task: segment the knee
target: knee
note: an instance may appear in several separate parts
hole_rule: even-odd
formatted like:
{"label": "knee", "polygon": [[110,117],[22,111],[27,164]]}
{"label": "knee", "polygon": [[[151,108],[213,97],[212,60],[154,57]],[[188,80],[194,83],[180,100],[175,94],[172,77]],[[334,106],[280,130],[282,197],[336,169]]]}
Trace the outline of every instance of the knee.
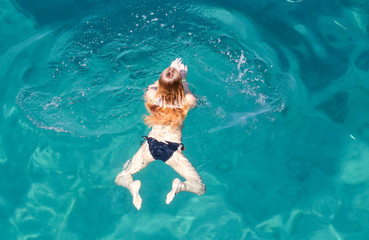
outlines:
{"label": "knee", "polygon": [[125,183],[131,176],[125,172],[123,170],[122,172],[118,174],[115,180],[115,182],[117,185],[121,185]]}
{"label": "knee", "polygon": [[115,182],[118,186],[119,184],[120,178],[119,174],[115,179]]}
{"label": "knee", "polygon": [[120,185],[119,182],[121,181],[121,177],[119,174],[115,179],[115,183],[118,185]]}

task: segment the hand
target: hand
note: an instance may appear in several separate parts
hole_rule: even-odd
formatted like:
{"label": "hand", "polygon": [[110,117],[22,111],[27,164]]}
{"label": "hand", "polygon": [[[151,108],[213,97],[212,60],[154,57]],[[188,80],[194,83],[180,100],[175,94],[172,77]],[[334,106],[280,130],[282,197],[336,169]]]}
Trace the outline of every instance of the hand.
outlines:
{"label": "hand", "polygon": [[187,66],[185,66],[182,62],[181,58],[177,58],[171,63],[170,67],[174,67],[180,74],[182,78],[182,79],[186,79],[188,70]]}

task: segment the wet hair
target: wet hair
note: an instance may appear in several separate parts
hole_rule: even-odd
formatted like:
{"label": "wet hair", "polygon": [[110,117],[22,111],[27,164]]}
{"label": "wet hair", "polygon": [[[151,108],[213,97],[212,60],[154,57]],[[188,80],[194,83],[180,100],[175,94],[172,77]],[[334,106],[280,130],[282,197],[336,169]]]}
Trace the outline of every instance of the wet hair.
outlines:
{"label": "wet hair", "polygon": [[186,100],[182,83],[182,78],[180,74],[176,69],[172,67],[167,67],[161,74],[158,83],[158,88],[156,93],[153,99],[148,101],[145,105],[150,115],[145,117],[144,121],[148,126],[159,125],[168,125],[174,128],[182,125],[186,117],[190,107]]}

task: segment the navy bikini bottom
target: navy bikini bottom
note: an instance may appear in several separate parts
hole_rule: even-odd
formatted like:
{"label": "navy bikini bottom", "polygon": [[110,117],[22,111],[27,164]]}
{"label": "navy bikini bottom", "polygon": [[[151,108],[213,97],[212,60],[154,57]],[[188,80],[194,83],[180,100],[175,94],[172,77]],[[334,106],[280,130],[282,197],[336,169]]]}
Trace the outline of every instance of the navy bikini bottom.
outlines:
{"label": "navy bikini bottom", "polygon": [[149,149],[149,150],[152,156],[155,160],[161,160],[165,162],[172,157],[173,153],[178,150],[178,149],[181,145],[181,149],[184,150],[185,149],[183,144],[182,143],[168,142],[170,141],[162,142],[158,141],[155,139],[151,137],[143,137],[148,141]]}

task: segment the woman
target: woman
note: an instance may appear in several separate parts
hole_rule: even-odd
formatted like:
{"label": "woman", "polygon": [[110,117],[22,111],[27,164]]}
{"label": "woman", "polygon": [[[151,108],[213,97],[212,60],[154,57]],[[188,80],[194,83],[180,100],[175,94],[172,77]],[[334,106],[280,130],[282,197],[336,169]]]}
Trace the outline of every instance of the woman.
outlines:
{"label": "woman", "polygon": [[176,58],[171,65],[162,72],[158,81],[148,87],[144,97],[146,102],[145,105],[150,115],[145,117],[145,124],[152,128],[146,140],[138,151],[132,158],[124,164],[122,172],[117,175],[115,183],[126,188],[130,191],[133,197],[133,203],[138,210],[141,208],[142,200],[139,194],[141,184],[140,180],[133,181],[132,175],[139,171],[155,160],[161,160],[171,167],[183,177],[187,180],[184,183],[177,178],[173,180],[172,189],[167,195],[166,202],[168,204],[172,201],[176,194],[182,191],[187,191],[200,195],[205,193],[205,186],[202,182],[201,178],[195,169],[183,153],[184,147],[182,143],[182,126],[189,110],[196,106],[196,100],[189,88],[186,80],[187,72],[187,66],[184,66],[180,58]]}

